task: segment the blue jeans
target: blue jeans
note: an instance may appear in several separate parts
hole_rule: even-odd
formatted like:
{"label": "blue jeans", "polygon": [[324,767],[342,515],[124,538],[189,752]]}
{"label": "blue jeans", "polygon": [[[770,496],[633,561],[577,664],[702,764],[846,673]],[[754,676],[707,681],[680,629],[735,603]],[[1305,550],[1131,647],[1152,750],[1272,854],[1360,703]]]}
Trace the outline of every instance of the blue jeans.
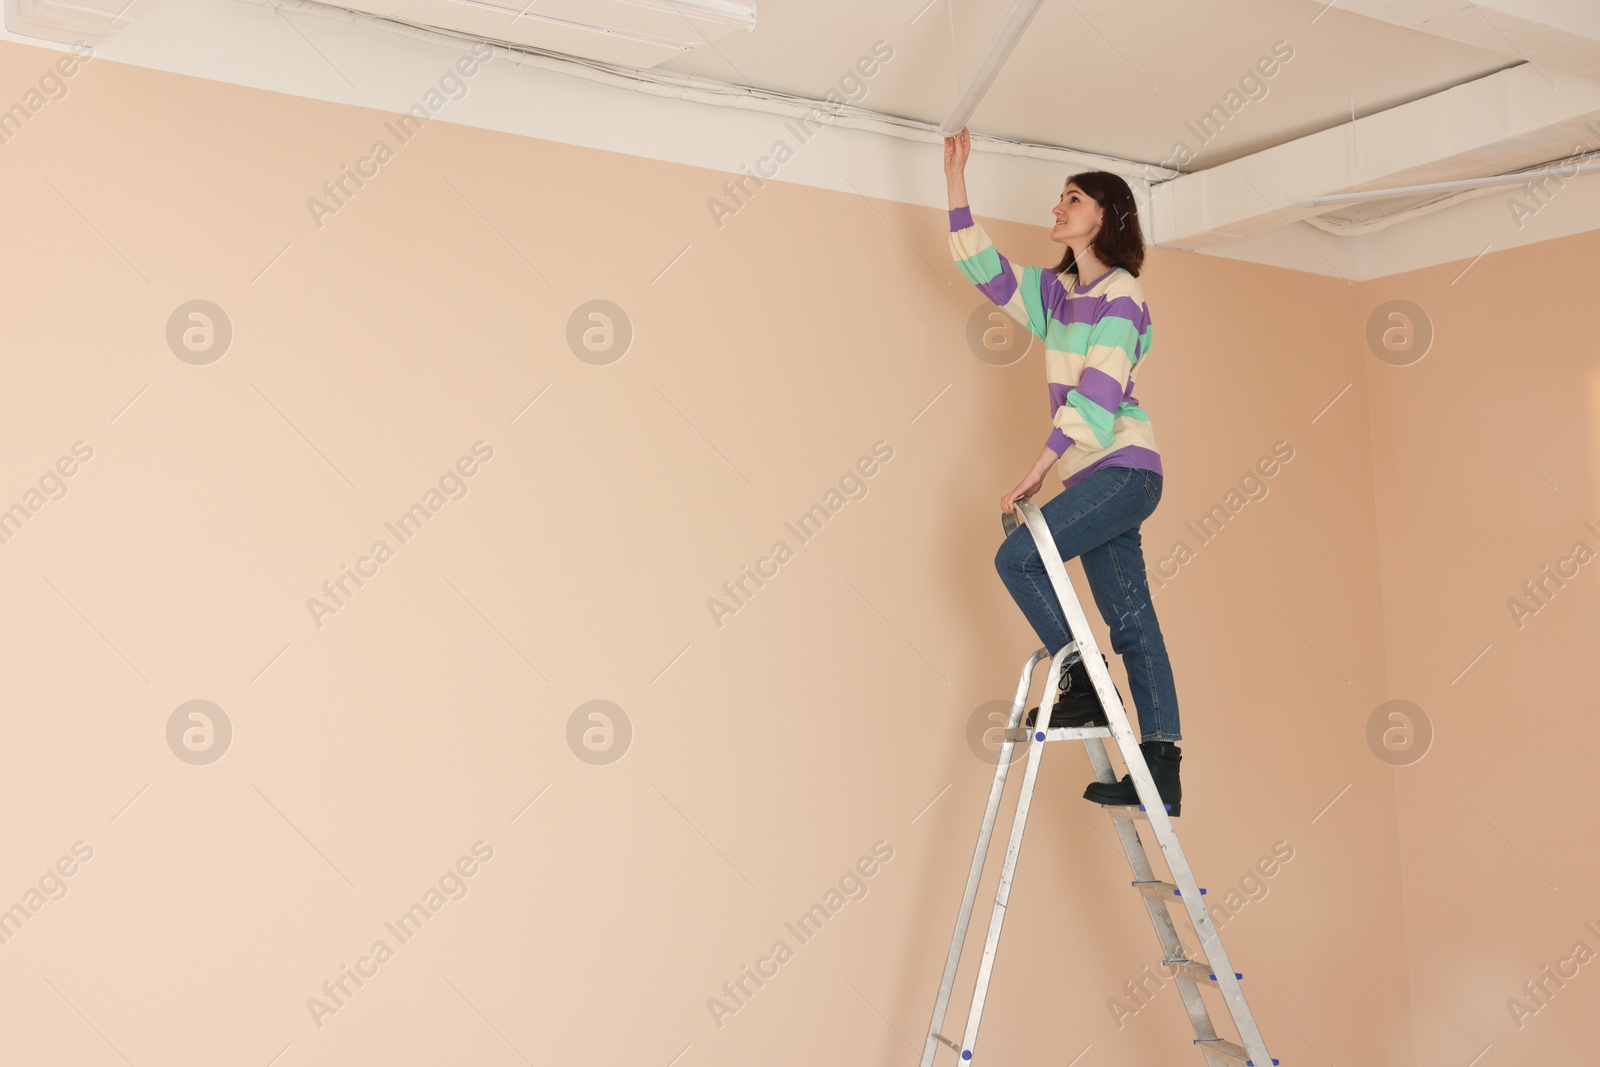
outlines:
{"label": "blue jeans", "polygon": [[[1179,712],[1170,661],[1149,594],[1139,527],[1160,502],[1164,478],[1159,474],[1135,468],[1113,467],[1100,470],[1067,488],[1040,507],[1063,561],[1079,556],[1096,604],[1109,629],[1112,650],[1122,656],[1137,713],[1142,742],[1180,740]],[[1020,524],[1005,539],[995,557],[995,566],[1004,584],[1052,656],[1073,639],[1059,601],[1047,578],[1040,553],[1026,524]]]}

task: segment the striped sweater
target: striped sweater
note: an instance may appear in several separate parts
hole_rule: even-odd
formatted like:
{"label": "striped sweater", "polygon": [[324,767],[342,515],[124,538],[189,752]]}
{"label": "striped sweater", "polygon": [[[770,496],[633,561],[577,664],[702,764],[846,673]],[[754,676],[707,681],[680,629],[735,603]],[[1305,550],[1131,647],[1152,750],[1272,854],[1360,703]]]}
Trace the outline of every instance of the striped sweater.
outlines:
{"label": "striped sweater", "polygon": [[1052,426],[1046,445],[1059,456],[1055,469],[1067,488],[1101,468],[1128,467],[1163,473],[1149,418],[1133,394],[1138,369],[1149,355],[1152,337],[1151,321],[1138,279],[1119,266],[1083,287],[1073,273],[1058,277],[1050,267],[1016,267],[995,248],[985,230],[973,220],[969,205],[950,210],[950,247],[958,268],[986,297],[1043,341]]}

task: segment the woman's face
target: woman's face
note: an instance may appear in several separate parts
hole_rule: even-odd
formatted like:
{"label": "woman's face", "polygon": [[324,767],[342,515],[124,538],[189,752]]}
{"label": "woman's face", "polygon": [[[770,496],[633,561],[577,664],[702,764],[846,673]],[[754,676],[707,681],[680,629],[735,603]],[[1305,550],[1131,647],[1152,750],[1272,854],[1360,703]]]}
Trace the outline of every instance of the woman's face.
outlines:
{"label": "woman's face", "polygon": [[1053,211],[1056,223],[1051,232],[1051,239],[1064,244],[1082,242],[1082,246],[1086,247],[1098,230],[1103,218],[1103,208],[1075,184],[1068,183]]}

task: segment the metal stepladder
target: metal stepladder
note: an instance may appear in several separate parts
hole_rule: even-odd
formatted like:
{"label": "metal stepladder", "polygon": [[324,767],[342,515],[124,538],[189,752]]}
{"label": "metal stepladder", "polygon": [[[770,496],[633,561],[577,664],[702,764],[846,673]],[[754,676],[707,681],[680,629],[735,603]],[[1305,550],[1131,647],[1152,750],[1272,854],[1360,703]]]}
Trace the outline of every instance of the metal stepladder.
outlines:
{"label": "metal stepladder", "polygon": [[[1035,729],[1022,726],[1035,664],[1048,655],[1045,647],[1035,651],[1024,664],[1006,729],[973,860],[919,1067],[932,1067],[940,1043],[957,1052],[964,1067],[973,1061],[978,1029],[993,968],[1019,850],[1045,744],[1052,741],[1083,741],[1098,780],[1108,783],[1117,781],[1102,740],[1110,736],[1117,744],[1142,804],[1105,807],[1112,818],[1163,951],[1163,961],[1180,993],[1208,1067],[1277,1065],[1279,1061],[1270,1057],[1234,971],[1180,845],[1167,810],[1160,797],[1045,520],[1032,500],[1023,496],[1014,502],[1036,543],[1074,639],[1052,658]],[[1015,743],[1029,741],[1028,758],[965,1030],[960,1044],[941,1034]],[[1107,714],[1108,727],[1048,728],[1052,699],[1064,670],[1081,659]],[[1202,986],[1219,989],[1243,1045],[1218,1037],[1199,990]],[[1175,928],[1167,903],[1175,898],[1184,905],[1204,952],[1204,958],[1190,957]],[[1171,873],[1173,882],[1157,880],[1133,821],[1147,820]],[[1015,516],[1002,513],[1002,524],[1007,536],[1019,525]]]}

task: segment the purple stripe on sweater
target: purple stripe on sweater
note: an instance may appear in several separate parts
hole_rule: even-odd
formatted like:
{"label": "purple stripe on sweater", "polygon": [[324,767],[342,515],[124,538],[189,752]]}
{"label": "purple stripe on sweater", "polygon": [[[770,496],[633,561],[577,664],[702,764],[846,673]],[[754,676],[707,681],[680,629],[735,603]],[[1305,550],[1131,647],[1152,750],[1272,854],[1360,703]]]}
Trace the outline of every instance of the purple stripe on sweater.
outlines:
{"label": "purple stripe on sweater", "polygon": [[969,204],[956,208],[949,211],[951,233],[974,225],[974,223]]}
{"label": "purple stripe on sweater", "polygon": [[1056,453],[1058,458],[1062,455],[1072,446],[1074,439],[1066,434],[1058,427],[1053,429],[1046,442],[1046,446]]}
{"label": "purple stripe on sweater", "polygon": [[[1080,377],[1079,386],[1071,386],[1056,382],[1047,383],[1052,420],[1057,411],[1071,393],[1078,391],[1114,415],[1119,410],[1121,399],[1115,379],[1097,368],[1085,367]],[[1127,395],[1131,396],[1131,385]]]}
{"label": "purple stripe on sweater", "polygon": [[977,286],[980,292],[995,304],[1003,306],[1010,302],[1018,287],[1017,280],[1006,257],[995,248],[995,253],[1000,263],[1000,273],[994,278]]}
{"label": "purple stripe on sweater", "polygon": [[1137,334],[1142,335],[1148,323],[1148,310],[1130,296],[1120,296],[1107,300],[1103,297],[1068,297],[1064,288],[1053,271],[1042,272],[1042,301],[1049,317],[1062,324],[1083,323],[1092,324],[1105,315],[1121,316],[1131,321]]}
{"label": "purple stripe on sweater", "polygon": [[1077,390],[1105,410],[1114,414],[1118,410],[1121,393],[1121,386],[1115,378],[1093,366],[1087,366],[1082,370]]}
{"label": "purple stripe on sweater", "polygon": [[1138,446],[1128,445],[1093,462],[1086,467],[1063,480],[1063,488],[1068,488],[1094,473],[1108,468],[1123,467],[1150,471],[1164,476],[1159,455],[1153,451]]}

